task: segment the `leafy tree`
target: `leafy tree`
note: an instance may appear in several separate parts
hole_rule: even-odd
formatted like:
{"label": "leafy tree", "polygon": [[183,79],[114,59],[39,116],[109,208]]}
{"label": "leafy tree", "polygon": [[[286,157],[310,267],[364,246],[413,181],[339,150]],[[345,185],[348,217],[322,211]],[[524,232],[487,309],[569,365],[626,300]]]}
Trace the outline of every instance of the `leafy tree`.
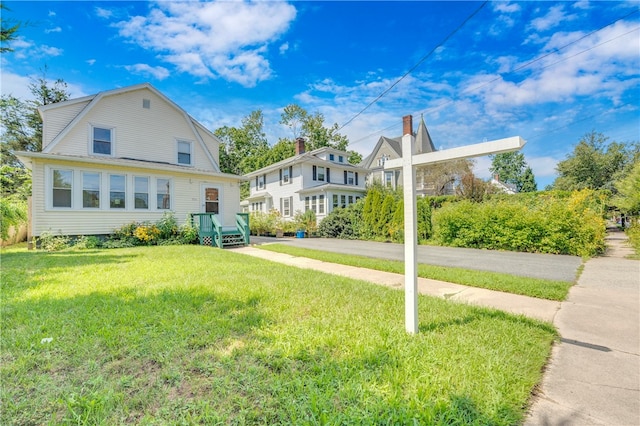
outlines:
{"label": "leafy tree", "polygon": [[0,53],[12,52],[14,50],[8,46],[8,43],[17,38],[17,33],[20,28],[22,23],[12,20],[5,19],[5,12],[10,10],[4,3],[0,2],[0,12],[1,10],[0,17],[2,19],[0,27]]}
{"label": "leafy tree", "polygon": [[522,177],[522,187],[520,192],[537,192],[537,184],[531,167],[527,167]]}
{"label": "leafy tree", "polygon": [[306,139],[306,147],[308,151],[324,147],[331,147],[345,152],[349,143],[347,137],[337,132],[339,127],[336,122],[330,127],[326,127],[324,121],[324,114],[317,112],[314,114],[310,114],[303,108],[296,104],[291,104],[285,107],[281,117],[280,124],[285,125],[291,129],[293,136],[293,140],[301,136]]}
{"label": "leafy tree", "polygon": [[228,173],[242,174],[247,173],[262,167],[259,160],[269,149],[263,127],[264,118],[261,110],[257,110],[242,119],[242,126],[238,128],[225,126],[216,130],[214,134],[223,142],[220,146],[220,166],[222,171]]}
{"label": "leafy tree", "polygon": [[608,138],[601,133],[593,131],[585,135],[575,147],[573,152],[557,165],[556,169],[559,175],[553,184],[553,188],[561,190],[600,189],[608,189],[616,192],[614,182],[630,167],[640,154],[640,145],[612,142],[607,144]]}
{"label": "leafy tree", "polygon": [[612,199],[613,203],[622,210],[629,213],[636,213],[640,212],[640,160],[637,160],[628,174],[615,182],[615,187],[618,192],[617,196]]}
{"label": "leafy tree", "polygon": [[475,202],[481,202],[485,199],[487,195],[493,193],[492,185],[476,177],[471,171],[462,176],[460,183],[457,189],[457,195],[464,199],[466,199]]}
{"label": "leafy tree", "polygon": [[520,152],[508,152],[489,156],[492,160],[492,164],[490,168],[491,173],[498,176],[501,182],[515,185],[519,192],[528,192],[537,190],[537,185],[532,171],[525,161],[524,155]]}
{"label": "leafy tree", "polygon": [[69,96],[66,83],[60,79],[56,80],[52,83],[48,82],[45,75],[30,82],[29,88],[34,98],[30,100],[24,101],[10,95],[1,95],[0,100],[0,115],[3,124],[0,136],[1,176],[3,187],[2,192],[4,196],[10,193],[19,193],[24,198],[30,191],[30,174],[17,159],[12,151],[42,151],[42,120],[38,111],[38,107],[67,100]]}
{"label": "leafy tree", "polygon": [[426,166],[420,167],[416,170],[417,178],[424,185],[427,187],[433,186],[433,196],[446,195],[449,184],[459,180],[471,171],[472,161],[465,159],[459,159],[440,163],[433,164]]}

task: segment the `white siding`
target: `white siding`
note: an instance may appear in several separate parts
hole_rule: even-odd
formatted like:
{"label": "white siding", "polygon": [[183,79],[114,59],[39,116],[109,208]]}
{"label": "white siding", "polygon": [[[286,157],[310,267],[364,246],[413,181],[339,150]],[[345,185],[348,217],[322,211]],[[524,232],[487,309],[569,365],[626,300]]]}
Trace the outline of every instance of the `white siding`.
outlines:
{"label": "white siding", "polygon": [[[194,167],[203,170],[218,171],[208,158],[202,145],[199,141],[190,120],[172,104],[148,89],[143,89],[106,96],[100,99],[53,149],[50,153],[84,156],[90,156],[91,125],[115,129],[112,135],[114,146],[114,157],[138,159],[149,161],[177,164],[177,140],[192,141],[192,160]],[[217,158],[217,142],[208,136],[208,142],[213,150],[212,157]],[[150,108],[143,108],[143,99],[150,99]]]}
{"label": "white siding", "polygon": [[44,118],[43,119],[43,150],[90,102],[88,99],[87,101],[75,103],[65,106],[49,109],[43,113]]}
{"label": "white siding", "polygon": [[[225,226],[235,226],[235,213],[240,212],[240,192],[239,183],[233,179],[219,178],[201,174],[174,173],[129,167],[103,167],[93,164],[84,164],[77,162],[50,162],[46,164],[41,160],[34,160],[33,167],[32,235],[39,236],[45,231],[63,235],[88,235],[111,234],[113,230],[133,221],[140,222],[149,221],[154,222],[160,219],[166,210],[156,210],[152,201],[150,210],[133,209],[133,176],[149,176],[154,183],[156,178],[168,178],[172,180],[173,186],[171,194],[171,210],[180,224],[184,223],[188,213],[202,212],[204,202],[200,188],[206,184],[221,188],[220,201]],[[123,174],[127,176],[127,208],[122,212],[108,207],[109,189],[105,184],[101,189],[102,207],[98,209],[83,209],[81,202],[81,181],[80,177],[82,172],[99,172],[106,178],[110,174]],[[47,173],[53,168],[60,168],[74,171],[74,198],[75,204],[72,209],[55,209],[51,207]]]}

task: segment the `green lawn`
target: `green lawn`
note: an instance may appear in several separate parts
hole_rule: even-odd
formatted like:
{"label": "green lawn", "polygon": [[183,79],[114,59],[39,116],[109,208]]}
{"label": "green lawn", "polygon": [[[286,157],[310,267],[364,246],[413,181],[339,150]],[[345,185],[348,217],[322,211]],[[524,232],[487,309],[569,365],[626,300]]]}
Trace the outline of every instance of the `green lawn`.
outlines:
{"label": "green lawn", "polygon": [[423,296],[419,298],[420,334],[413,336],[404,332],[404,293],[345,278],[282,265],[216,249],[198,246],[162,246],[109,250],[42,252],[11,249],[2,251],[1,424],[326,424],[482,424],[513,425],[522,420],[532,388],[538,383],[556,333],[552,325],[495,311]]}
{"label": "green lawn", "polygon": [[[423,264],[418,264],[418,277],[454,283],[550,300],[563,301],[573,283],[569,282],[517,276],[494,272],[472,270],[452,267],[446,267]],[[301,257],[305,257],[323,261],[395,273],[404,274],[404,262],[354,255],[349,255],[296,247],[280,244],[259,245],[258,247],[265,250]]]}

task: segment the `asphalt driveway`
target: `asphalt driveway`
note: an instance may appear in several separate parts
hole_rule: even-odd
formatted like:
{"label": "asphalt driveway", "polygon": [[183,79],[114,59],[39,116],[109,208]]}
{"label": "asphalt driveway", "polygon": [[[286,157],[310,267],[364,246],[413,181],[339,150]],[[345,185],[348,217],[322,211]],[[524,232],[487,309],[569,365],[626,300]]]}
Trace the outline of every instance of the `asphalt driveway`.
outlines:
{"label": "asphalt driveway", "polygon": [[[512,275],[566,281],[575,281],[578,269],[582,264],[582,258],[575,256],[526,253],[432,246],[418,246],[418,262],[424,264],[506,273]],[[404,248],[402,244],[365,241],[317,238],[277,238],[251,236],[251,244],[259,244],[278,243],[299,247],[339,253],[359,255],[369,257],[402,261],[404,257]]]}

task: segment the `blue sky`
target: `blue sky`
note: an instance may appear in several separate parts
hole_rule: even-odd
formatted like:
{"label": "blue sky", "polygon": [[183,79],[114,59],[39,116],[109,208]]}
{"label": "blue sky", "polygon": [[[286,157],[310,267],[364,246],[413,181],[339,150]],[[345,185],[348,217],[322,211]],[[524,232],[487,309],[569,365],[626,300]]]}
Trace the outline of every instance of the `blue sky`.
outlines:
{"label": "blue sky", "polygon": [[[350,148],[368,156],[380,135],[395,137],[402,133],[402,116],[413,113],[415,126],[422,113],[438,150],[518,135],[529,141],[522,152],[533,170],[540,189],[553,181],[557,162],[563,160],[585,133],[595,130],[618,142],[640,141],[640,2],[587,1],[569,2],[461,2],[416,1],[406,2],[357,1],[162,2],[122,1],[99,2],[71,1],[4,2],[11,10],[2,12],[5,18],[28,22],[11,46],[15,52],[2,55],[1,92],[29,99],[28,83],[48,67],[47,78],[66,80],[73,98],[148,81],[213,131],[222,126],[240,126],[241,119],[259,108],[264,112],[266,134],[271,145],[281,137],[292,137],[290,130],[278,124],[283,107],[295,102],[310,112],[322,112],[327,126],[338,123],[351,142]],[[476,159],[476,174],[488,178],[489,158]],[[379,101],[361,111],[384,92]]]}

